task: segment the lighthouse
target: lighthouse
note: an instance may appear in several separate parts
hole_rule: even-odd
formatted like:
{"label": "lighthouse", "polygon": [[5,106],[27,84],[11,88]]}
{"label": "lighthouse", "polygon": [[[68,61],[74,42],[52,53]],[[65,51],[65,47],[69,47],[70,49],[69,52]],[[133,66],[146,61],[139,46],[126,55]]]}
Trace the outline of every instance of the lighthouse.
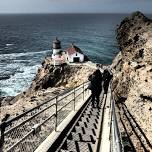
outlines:
{"label": "lighthouse", "polygon": [[57,39],[53,41],[52,52],[53,50],[52,58],[54,66],[57,66],[62,64],[65,63],[65,52],[62,50],[61,45],[61,41],[60,41],[56,38]]}

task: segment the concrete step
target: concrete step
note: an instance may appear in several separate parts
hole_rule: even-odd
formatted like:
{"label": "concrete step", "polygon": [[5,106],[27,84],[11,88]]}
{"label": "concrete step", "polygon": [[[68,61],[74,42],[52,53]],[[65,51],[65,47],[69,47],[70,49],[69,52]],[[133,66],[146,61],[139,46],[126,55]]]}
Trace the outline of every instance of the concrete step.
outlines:
{"label": "concrete step", "polygon": [[71,133],[68,138],[70,140],[78,141],[83,142],[88,142],[95,143],[95,137],[91,135],[89,135],[78,133],[71,132]]}
{"label": "concrete step", "polygon": [[88,110],[84,112],[84,114],[88,114],[97,116],[98,115],[100,114],[100,109],[95,108],[98,110]]}
{"label": "concrete step", "polygon": [[66,150],[74,152],[93,152],[93,148],[94,144],[87,142],[82,142],[69,140],[67,139],[62,148],[62,150]]}
{"label": "concrete step", "polygon": [[93,119],[99,119],[99,116],[101,115],[93,115],[87,114],[83,114],[83,117],[89,118],[90,120]]}
{"label": "concrete step", "polygon": [[91,105],[92,106],[88,106],[85,111],[99,111],[100,109],[101,108],[94,107]]}
{"label": "concrete step", "polygon": [[77,152],[78,151],[78,147],[76,141],[69,140],[67,139],[64,143],[62,147],[61,148],[61,149],[70,151]]}
{"label": "concrete step", "polygon": [[83,115],[81,116],[93,119],[99,119],[99,115],[90,115],[92,114],[83,113]]}
{"label": "concrete step", "polygon": [[58,152],[72,152],[74,151],[64,150],[62,149]]}
{"label": "concrete step", "polygon": [[79,121],[84,122],[84,121],[88,123],[90,122],[89,118],[87,116],[85,117],[81,117]]}
{"label": "concrete step", "polygon": [[84,128],[86,127],[79,126],[75,126],[72,131],[73,132],[78,133],[85,134],[85,129]]}
{"label": "concrete step", "polygon": [[68,137],[69,140],[80,141],[81,136],[80,138],[81,135],[82,137],[81,133],[71,132],[69,136]]}
{"label": "concrete step", "polygon": [[84,134],[86,134],[96,136],[96,129],[92,128],[88,128],[77,126],[76,125],[72,131],[73,132]]}
{"label": "concrete step", "polygon": [[77,126],[85,127],[85,129],[90,128],[92,128],[97,129],[98,121],[97,124],[95,120],[92,121],[89,122],[89,123],[85,121],[84,122],[80,121],[77,123]]}
{"label": "concrete step", "polygon": [[93,152],[94,144],[86,142],[78,142],[79,152]]}
{"label": "concrete step", "polygon": [[95,116],[89,116],[89,118],[86,114],[84,117],[80,117],[82,118],[78,121],[81,122],[94,123],[96,123],[97,124],[99,119]]}
{"label": "concrete step", "polygon": [[94,108],[92,106],[88,106],[85,111],[92,111]]}

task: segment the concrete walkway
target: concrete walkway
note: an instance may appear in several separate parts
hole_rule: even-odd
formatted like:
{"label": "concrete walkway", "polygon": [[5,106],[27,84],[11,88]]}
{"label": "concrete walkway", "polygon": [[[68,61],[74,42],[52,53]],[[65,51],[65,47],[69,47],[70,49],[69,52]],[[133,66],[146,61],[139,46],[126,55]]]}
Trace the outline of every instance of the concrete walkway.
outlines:
{"label": "concrete walkway", "polygon": [[103,124],[101,132],[102,132],[101,137],[101,139],[100,152],[110,152],[110,131],[111,115],[111,110],[110,106],[111,102],[111,92],[109,91],[107,95],[104,112],[103,120]]}

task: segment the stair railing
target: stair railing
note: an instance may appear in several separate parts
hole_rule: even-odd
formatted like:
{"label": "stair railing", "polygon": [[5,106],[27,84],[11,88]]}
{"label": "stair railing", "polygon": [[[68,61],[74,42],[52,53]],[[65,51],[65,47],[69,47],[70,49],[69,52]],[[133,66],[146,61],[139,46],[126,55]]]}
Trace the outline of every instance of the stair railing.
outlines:
{"label": "stair railing", "polygon": [[63,121],[72,110],[76,110],[76,105],[77,105],[81,102],[86,99],[90,96],[90,91],[87,90],[89,82],[84,82],[84,83],[77,87],[67,93],[60,94],[54,97],[25,112],[9,120],[5,121],[3,121],[0,125],[1,134],[0,135],[0,151],[9,151],[7,152],[19,151],[23,152],[24,151],[29,152],[34,151],[45,138],[54,130],[57,131],[57,128],[59,124]]}
{"label": "stair railing", "polygon": [[115,109],[115,99],[114,101],[113,96],[111,93],[111,152],[124,152],[124,148],[122,142],[121,136],[118,124],[118,122]]}

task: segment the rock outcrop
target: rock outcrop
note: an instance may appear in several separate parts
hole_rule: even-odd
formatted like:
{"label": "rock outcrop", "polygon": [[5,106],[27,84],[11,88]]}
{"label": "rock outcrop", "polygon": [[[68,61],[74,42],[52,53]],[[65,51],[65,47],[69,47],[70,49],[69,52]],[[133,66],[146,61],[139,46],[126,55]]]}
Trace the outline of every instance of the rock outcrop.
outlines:
{"label": "rock outcrop", "polygon": [[0,120],[5,117],[5,115],[9,114],[11,118],[24,112],[32,108],[49,99],[53,96],[63,92],[71,89],[79,85],[88,80],[88,76],[93,73],[96,68],[96,64],[92,63],[93,62],[88,62],[81,64],[70,65],[66,65],[55,67],[50,63],[52,63],[50,57],[47,57],[43,62],[41,67],[39,68],[37,73],[31,84],[31,86],[26,90],[18,95],[14,97],[12,97],[0,98],[0,103],[1,103],[0,107],[1,115]]}
{"label": "rock outcrop", "polygon": [[[48,57],[43,61],[42,65],[43,66],[39,68],[37,73],[31,85],[30,89],[31,91],[35,91],[43,89],[46,89],[50,87],[58,87],[62,86],[66,88],[72,88],[81,84],[86,81],[87,81],[88,74],[89,74],[95,69],[88,66],[86,66],[90,64],[77,64],[71,65],[65,64],[61,66],[57,66],[55,67],[50,63],[52,63],[50,58]],[[91,63],[92,65],[94,64],[92,63]]]}
{"label": "rock outcrop", "polygon": [[114,75],[113,82],[113,89],[115,98],[117,102],[125,102],[130,111],[133,115],[144,131],[151,143],[152,143],[152,86],[152,21],[139,12],[135,12],[129,17],[127,17],[122,21],[117,29],[117,38],[120,50],[119,54],[116,57],[113,61],[112,67]]}

